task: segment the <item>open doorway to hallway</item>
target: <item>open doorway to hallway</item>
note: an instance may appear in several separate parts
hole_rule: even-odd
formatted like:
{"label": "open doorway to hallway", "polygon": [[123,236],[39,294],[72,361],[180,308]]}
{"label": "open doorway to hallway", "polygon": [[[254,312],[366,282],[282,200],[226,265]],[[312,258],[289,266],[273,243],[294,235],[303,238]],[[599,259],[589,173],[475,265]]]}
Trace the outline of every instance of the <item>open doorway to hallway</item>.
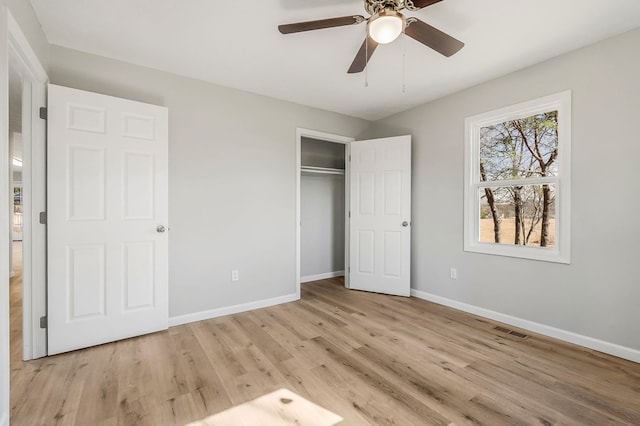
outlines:
{"label": "open doorway to hallway", "polygon": [[[17,277],[9,282],[9,315],[5,318],[11,331],[8,337],[12,361],[15,353],[20,353],[18,359],[27,360],[46,356],[46,329],[40,326],[46,321],[46,226],[43,221],[46,217],[46,120],[42,119],[42,107],[46,107],[46,89],[47,75],[19,29],[9,17],[8,52],[6,52],[7,104],[6,126],[8,147],[7,165],[8,177],[7,187],[9,199],[4,208],[8,208],[8,223],[10,234],[3,244],[9,255],[8,267],[11,277]],[[21,309],[18,313],[12,309],[17,306]],[[19,262],[12,262],[14,255]],[[16,323],[15,318],[21,319]]]}
{"label": "open doorway to hallway", "polygon": [[17,69],[10,62],[9,73],[9,146],[10,194],[12,194],[9,213],[11,220],[11,248],[10,311],[10,362],[12,366],[17,362],[21,362],[23,358],[23,255],[23,249],[24,213],[23,168],[22,118],[23,112],[23,80]]}

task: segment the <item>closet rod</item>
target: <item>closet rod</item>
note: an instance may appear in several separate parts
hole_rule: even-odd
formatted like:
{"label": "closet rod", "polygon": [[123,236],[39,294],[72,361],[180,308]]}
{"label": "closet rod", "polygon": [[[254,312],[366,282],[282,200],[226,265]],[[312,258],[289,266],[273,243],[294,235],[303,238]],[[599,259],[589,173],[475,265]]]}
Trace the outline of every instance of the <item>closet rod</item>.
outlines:
{"label": "closet rod", "polygon": [[344,175],[345,172],[344,169],[332,168],[321,167],[307,166],[301,166],[301,172],[310,173],[323,174],[327,174]]}

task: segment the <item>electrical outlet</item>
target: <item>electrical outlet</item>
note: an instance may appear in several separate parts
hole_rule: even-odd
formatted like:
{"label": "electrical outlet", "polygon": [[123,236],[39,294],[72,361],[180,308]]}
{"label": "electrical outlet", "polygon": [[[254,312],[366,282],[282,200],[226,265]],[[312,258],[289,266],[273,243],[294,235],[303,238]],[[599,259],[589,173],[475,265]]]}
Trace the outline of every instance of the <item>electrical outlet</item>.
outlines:
{"label": "electrical outlet", "polygon": [[231,273],[231,280],[234,281],[239,281],[239,271],[237,270],[232,270]]}
{"label": "electrical outlet", "polygon": [[451,267],[450,270],[450,279],[457,279],[457,269],[453,267]]}

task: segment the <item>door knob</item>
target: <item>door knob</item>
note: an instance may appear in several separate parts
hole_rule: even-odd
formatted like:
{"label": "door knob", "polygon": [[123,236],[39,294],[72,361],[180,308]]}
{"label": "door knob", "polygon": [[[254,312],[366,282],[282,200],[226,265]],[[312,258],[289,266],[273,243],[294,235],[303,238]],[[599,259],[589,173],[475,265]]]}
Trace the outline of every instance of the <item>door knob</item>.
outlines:
{"label": "door knob", "polygon": [[157,232],[160,233],[164,233],[166,229],[165,228],[163,225],[158,225],[156,229]]}
{"label": "door knob", "polygon": [[403,221],[402,224],[403,227],[405,227],[409,226],[409,223],[407,221]]}

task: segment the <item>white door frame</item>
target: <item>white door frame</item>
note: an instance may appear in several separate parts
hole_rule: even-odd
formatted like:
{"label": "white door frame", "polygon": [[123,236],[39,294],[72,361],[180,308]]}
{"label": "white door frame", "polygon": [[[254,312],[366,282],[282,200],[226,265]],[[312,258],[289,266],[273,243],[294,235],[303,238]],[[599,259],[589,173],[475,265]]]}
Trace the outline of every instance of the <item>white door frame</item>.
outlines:
{"label": "white door frame", "polygon": [[[2,69],[2,88],[8,87],[9,65],[13,66],[23,79],[22,114],[23,166],[23,254],[23,360],[46,356],[46,330],[40,328],[39,318],[46,315],[46,227],[39,224],[39,213],[46,209],[46,121],[39,118],[39,108],[46,105],[46,86],[48,76],[16,21],[7,8],[3,7],[1,12],[3,32],[1,36],[0,58]],[[10,159],[3,157],[8,151],[8,92],[2,91],[1,100],[6,112],[0,119],[2,134],[0,140],[1,152],[0,181],[4,188],[5,169]],[[3,282],[5,278],[4,267],[12,268],[3,254],[0,268]],[[4,226],[5,207],[0,215],[0,226]],[[2,282],[2,298],[8,301],[8,293],[4,293],[5,286]],[[3,239],[1,251],[10,247]],[[2,204],[6,206],[9,201],[3,199]],[[9,314],[7,309],[7,322]]]}
{"label": "white door frame", "polygon": [[0,117],[0,185],[3,189],[0,193],[5,195],[0,195],[0,228],[4,228],[5,232],[0,232],[0,426],[5,426],[9,424],[10,399],[9,395],[10,385],[10,355],[9,340],[10,336],[9,291],[9,284],[11,269],[10,253],[11,235],[10,231],[11,227],[9,184],[9,117],[8,113],[9,61],[9,39],[8,20],[9,13],[5,5],[0,5],[0,111],[5,111]]}
{"label": "white door frame", "polygon": [[355,138],[323,132],[301,128],[297,128],[296,131],[296,230],[296,295],[299,300],[301,293],[300,287],[301,283],[300,269],[301,253],[301,207],[300,203],[301,197],[301,154],[302,138],[305,137],[323,141],[346,144],[345,159],[345,285],[348,289],[349,275],[348,271],[349,259],[349,216],[348,218],[350,194],[349,190],[350,186],[349,181],[349,164],[348,160],[349,150],[349,143],[354,141]]}

